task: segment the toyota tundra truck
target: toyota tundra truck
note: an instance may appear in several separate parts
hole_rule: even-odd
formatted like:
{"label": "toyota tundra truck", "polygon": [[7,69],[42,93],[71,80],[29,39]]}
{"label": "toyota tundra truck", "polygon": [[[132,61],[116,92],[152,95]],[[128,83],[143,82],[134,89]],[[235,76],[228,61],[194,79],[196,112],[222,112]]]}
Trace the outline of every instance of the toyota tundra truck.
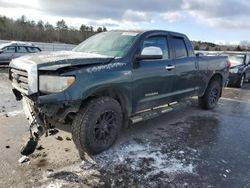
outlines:
{"label": "toyota tundra truck", "polygon": [[158,116],[173,110],[180,100],[188,97],[197,96],[200,107],[204,109],[211,109],[215,108],[222,93],[222,89],[227,83],[229,71],[229,64],[226,57],[220,56],[203,56],[195,55],[190,40],[183,34],[159,30],[152,30],[148,31],[111,31],[98,34],[88,39],[77,46],[71,51],[47,52],[25,56],[12,60],[9,66],[9,77],[13,86],[13,92],[17,100],[22,100],[26,116],[29,121],[30,133],[30,138],[20,153],[28,155],[34,152],[38,141],[43,134],[47,135],[48,131],[57,122],[70,124],[73,140],[79,152],[81,158],[84,158],[85,152],[89,154],[97,154],[107,149],[114,144],[122,127]]}

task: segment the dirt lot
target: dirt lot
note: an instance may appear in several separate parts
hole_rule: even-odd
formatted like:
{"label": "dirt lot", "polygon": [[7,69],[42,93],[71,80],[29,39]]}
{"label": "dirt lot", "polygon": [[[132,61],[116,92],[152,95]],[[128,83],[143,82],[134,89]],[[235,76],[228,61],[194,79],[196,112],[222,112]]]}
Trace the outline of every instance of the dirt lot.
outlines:
{"label": "dirt lot", "polygon": [[0,139],[0,187],[250,187],[250,84],[246,84],[243,89],[226,88],[217,108],[212,111],[205,111],[198,108],[195,99],[190,99],[183,108],[155,119],[137,124],[130,128],[123,130],[119,139],[113,147],[107,151],[92,158],[89,162],[80,160],[71,138],[69,126],[56,127],[59,132],[55,131],[46,139],[42,139],[36,152],[31,156],[29,162],[19,164],[18,160],[21,156],[19,152],[21,147],[28,137],[28,129],[26,120],[20,103],[16,102],[11,92],[11,86],[7,78],[7,69],[0,69],[0,124],[1,128]]}

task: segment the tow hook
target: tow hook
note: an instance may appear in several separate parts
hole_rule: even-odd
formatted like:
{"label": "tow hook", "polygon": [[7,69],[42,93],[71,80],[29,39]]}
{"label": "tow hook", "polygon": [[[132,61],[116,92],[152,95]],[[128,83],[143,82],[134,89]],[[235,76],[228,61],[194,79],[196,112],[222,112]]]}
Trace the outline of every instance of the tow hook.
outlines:
{"label": "tow hook", "polygon": [[[44,119],[44,126],[39,126],[41,125],[36,124],[36,119],[40,114],[40,112],[38,112],[32,122],[29,127],[30,135],[30,137],[26,144],[22,147],[21,152],[22,155],[27,156],[33,154],[38,144],[38,141],[43,134],[46,133],[46,137],[48,134],[48,124],[45,118]],[[37,131],[33,131],[34,126],[36,126]]]}

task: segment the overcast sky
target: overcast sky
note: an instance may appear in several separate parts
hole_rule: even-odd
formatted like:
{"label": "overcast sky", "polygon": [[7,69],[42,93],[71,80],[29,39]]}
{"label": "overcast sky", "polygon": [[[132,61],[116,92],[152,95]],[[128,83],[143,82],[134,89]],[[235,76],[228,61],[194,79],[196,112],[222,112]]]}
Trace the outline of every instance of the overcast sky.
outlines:
{"label": "overcast sky", "polygon": [[22,0],[0,0],[0,14],[15,19],[25,15],[28,19],[48,21],[54,25],[57,20],[64,19],[69,26],[79,28],[81,24],[97,26],[105,25],[109,30],[114,29],[161,29],[181,32],[186,34],[193,40],[198,40],[216,42],[236,43],[243,40],[250,40],[250,4],[249,0],[163,0]]}

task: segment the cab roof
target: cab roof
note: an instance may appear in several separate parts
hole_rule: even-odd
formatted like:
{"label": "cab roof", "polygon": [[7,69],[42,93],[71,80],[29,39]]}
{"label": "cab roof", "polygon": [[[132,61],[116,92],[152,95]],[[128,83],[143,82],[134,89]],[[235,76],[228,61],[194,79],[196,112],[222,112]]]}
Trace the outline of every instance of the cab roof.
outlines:
{"label": "cab roof", "polygon": [[148,34],[159,33],[163,33],[170,34],[178,36],[187,36],[184,34],[172,31],[162,30],[138,30],[134,29],[136,30],[112,30],[110,31],[117,32],[132,32],[140,34]]}

